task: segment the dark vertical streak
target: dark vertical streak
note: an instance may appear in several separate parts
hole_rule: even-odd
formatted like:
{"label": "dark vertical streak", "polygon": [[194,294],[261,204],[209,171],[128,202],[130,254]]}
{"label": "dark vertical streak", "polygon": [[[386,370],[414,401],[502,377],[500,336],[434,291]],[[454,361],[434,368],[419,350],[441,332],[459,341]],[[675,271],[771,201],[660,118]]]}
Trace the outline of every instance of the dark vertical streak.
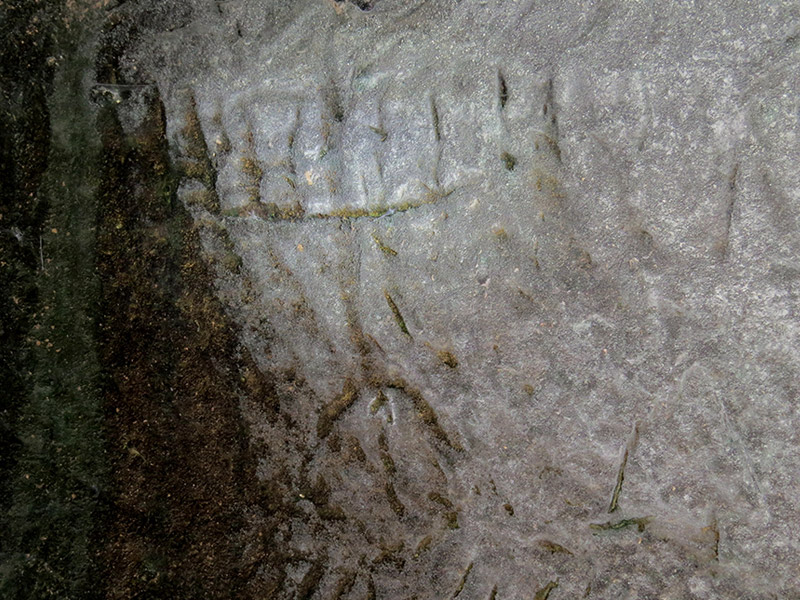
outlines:
{"label": "dark vertical streak", "polygon": [[287,140],[288,144],[288,168],[291,175],[296,175],[296,157],[295,144],[300,125],[300,107],[298,106],[295,113],[295,120],[291,131],[290,132]]}
{"label": "dark vertical streak", "polygon": [[626,445],[621,463],[618,472],[616,482],[608,511],[610,513],[614,512],[618,507],[618,502],[624,479],[624,473],[627,463],[629,455],[638,440],[638,423],[634,425],[632,434]]}
{"label": "dark vertical streak", "polygon": [[732,224],[732,220],[737,190],[737,183],[739,164],[737,163],[733,168],[728,180],[729,198],[725,214],[725,229],[724,238],[722,244],[722,250],[723,256],[727,258],[730,240],[730,233]]}
{"label": "dark vertical streak", "polygon": [[344,119],[344,109],[339,91],[335,81],[331,79],[323,92],[325,107],[328,116],[337,122],[342,122]]}
{"label": "dark vertical streak", "polygon": [[553,80],[551,77],[546,84],[546,90],[545,101],[543,107],[543,115],[549,117],[545,125],[547,133],[543,136],[548,145],[558,161],[562,160],[559,142],[559,129],[557,119],[557,112],[555,104],[554,85]]}
{"label": "dark vertical streak", "polygon": [[430,102],[432,118],[432,123],[434,131],[434,135],[436,142],[441,141],[440,119],[435,99],[431,96]]}
{"label": "dark vertical streak", "polygon": [[618,507],[618,501],[624,479],[624,472],[629,453],[627,447],[624,452],[622,461],[619,467],[615,486],[608,511],[610,513],[614,512]]}
{"label": "dark vertical streak", "polygon": [[441,159],[442,153],[440,117],[434,97],[432,95],[430,99],[432,122],[434,131],[434,135],[436,143],[436,153],[433,161],[432,176],[434,182],[437,189],[441,187],[439,173],[439,164]]}
{"label": "dark vertical streak", "polygon": [[508,101],[509,97],[508,87],[502,71],[498,70],[498,92],[500,105],[501,109],[504,109]]}
{"label": "dark vertical streak", "polygon": [[412,337],[403,318],[397,305],[391,296],[388,291],[384,290],[384,296],[398,326],[405,335]]}
{"label": "dark vertical streak", "polygon": [[394,485],[390,482],[386,484],[385,489],[390,506],[397,516],[401,518],[405,515],[405,506],[399,499],[394,488]]}
{"label": "dark vertical streak", "polygon": [[712,517],[709,527],[714,536],[713,541],[712,550],[713,548],[713,557],[716,562],[719,562],[720,533],[717,518],[715,514]]}

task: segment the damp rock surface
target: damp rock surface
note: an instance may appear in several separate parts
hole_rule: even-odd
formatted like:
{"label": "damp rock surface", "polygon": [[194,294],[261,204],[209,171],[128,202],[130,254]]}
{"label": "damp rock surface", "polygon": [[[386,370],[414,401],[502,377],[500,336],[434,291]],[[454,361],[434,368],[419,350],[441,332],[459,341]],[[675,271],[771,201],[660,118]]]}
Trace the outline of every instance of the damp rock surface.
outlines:
{"label": "damp rock surface", "polygon": [[[800,11],[795,3],[656,2],[543,3],[505,0],[248,1],[173,0],[155,3],[175,23],[164,32],[142,27],[118,68],[129,83],[155,85],[163,101],[171,156],[182,177],[178,196],[190,212],[215,271],[217,296],[240,329],[238,344],[252,362],[249,372],[272,382],[262,398],[241,400],[265,496],[247,512],[251,589],[275,598],[660,598],[789,597],[798,586],[798,357],[798,119]],[[133,19],[154,7],[131,1],[114,10]],[[272,554],[258,553],[267,535]]]}

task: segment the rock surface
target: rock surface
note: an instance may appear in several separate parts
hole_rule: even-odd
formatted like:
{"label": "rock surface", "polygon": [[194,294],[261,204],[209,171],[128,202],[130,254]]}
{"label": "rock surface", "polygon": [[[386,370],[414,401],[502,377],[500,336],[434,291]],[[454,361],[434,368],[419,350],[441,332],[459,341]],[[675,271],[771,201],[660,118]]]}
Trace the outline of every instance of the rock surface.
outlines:
{"label": "rock surface", "polygon": [[[118,65],[123,84],[155,84],[164,103],[170,151],[183,176],[178,196],[190,211],[216,272],[217,295],[241,330],[239,342],[256,372],[274,383],[268,399],[241,401],[268,499],[247,513],[251,552],[267,538],[272,554],[255,561],[251,588],[274,598],[649,598],[790,597],[799,587],[798,353],[798,158],[800,14],[796,3],[632,2],[552,3],[504,0],[247,1],[125,2],[114,12],[159,20],[160,32],[144,24]],[[140,110],[134,93],[120,100],[121,124],[135,128]]]}

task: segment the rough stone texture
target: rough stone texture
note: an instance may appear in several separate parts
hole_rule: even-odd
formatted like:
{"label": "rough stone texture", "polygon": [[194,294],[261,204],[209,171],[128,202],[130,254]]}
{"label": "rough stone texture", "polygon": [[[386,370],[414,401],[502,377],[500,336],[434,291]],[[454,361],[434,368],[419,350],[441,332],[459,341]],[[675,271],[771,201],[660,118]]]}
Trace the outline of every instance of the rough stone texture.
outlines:
{"label": "rough stone texture", "polygon": [[163,96],[172,155],[184,174],[180,196],[203,229],[204,247],[216,264],[218,295],[242,329],[240,343],[276,387],[272,402],[243,404],[270,501],[247,515],[254,532],[271,513],[282,517],[266,534],[274,554],[254,571],[253,587],[274,598],[598,598],[790,598],[798,588],[798,357],[798,118],[800,10],[795,2],[542,2],[505,0],[227,1],[124,3],[116,11],[152,11],[154,19],[172,19],[170,31],[150,35],[145,26],[119,66],[129,83],[155,83]]}

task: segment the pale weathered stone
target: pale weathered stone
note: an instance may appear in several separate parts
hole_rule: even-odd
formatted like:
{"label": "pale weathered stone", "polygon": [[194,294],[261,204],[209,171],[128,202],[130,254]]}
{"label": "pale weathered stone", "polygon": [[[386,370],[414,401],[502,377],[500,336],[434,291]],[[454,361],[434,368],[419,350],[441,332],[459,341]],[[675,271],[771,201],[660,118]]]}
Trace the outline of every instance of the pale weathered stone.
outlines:
{"label": "pale weathered stone", "polygon": [[174,160],[189,159],[195,110],[215,173],[219,213],[185,199],[198,184],[186,181],[184,199],[197,219],[224,229],[241,263],[222,260],[223,250],[208,233],[207,251],[218,258],[218,293],[242,328],[241,343],[279,382],[281,419],[246,405],[251,435],[262,447],[260,478],[274,486],[279,501],[297,508],[270,541],[296,557],[289,565],[264,564],[256,576],[283,583],[276,596],[412,598],[527,598],[548,587],[552,598],[789,598],[799,586],[797,399],[798,161],[798,8],[794,2],[560,2],[380,0],[367,11],[333,0],[281,2],[195,0],[181,28],[143,37],[128,61],[152,76],[164,99]]}

